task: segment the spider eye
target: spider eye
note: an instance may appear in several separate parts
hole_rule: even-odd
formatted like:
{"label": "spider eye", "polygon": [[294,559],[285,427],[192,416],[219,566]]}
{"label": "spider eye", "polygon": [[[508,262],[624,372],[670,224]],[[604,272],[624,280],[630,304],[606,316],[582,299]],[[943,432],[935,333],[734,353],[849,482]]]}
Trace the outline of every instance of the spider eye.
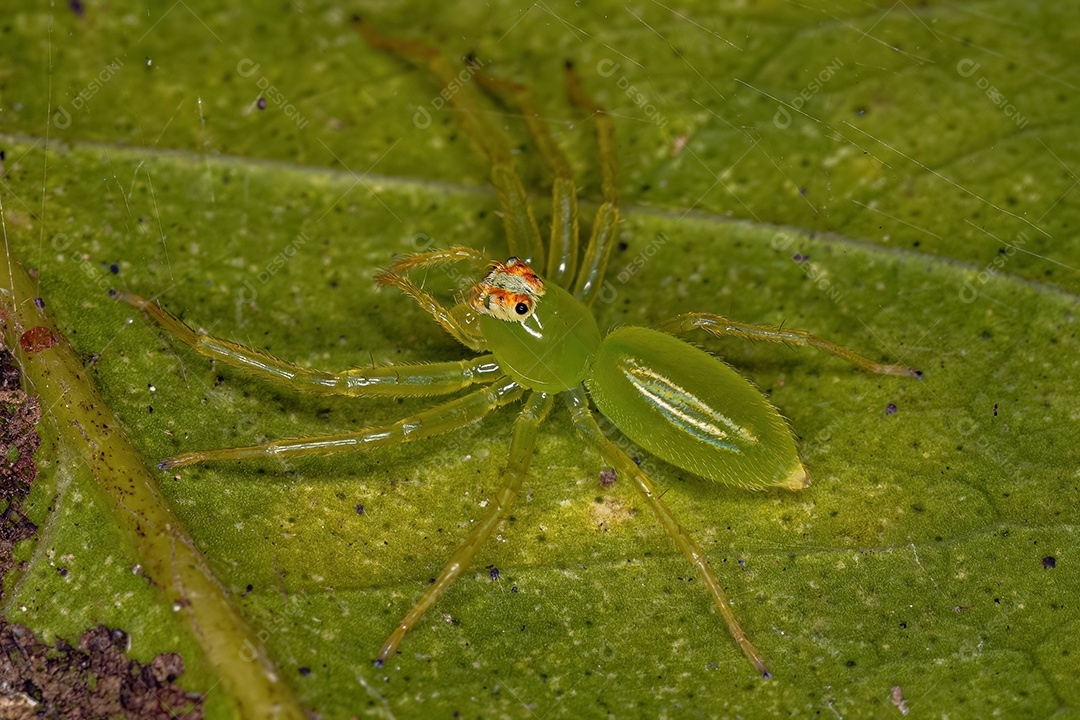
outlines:
{"label": "spider eye", "polygon": [[519,315],[523,316],[527,314],[529,310],[528,306],[523,302],[518,302],[515,307],[515,312]]}

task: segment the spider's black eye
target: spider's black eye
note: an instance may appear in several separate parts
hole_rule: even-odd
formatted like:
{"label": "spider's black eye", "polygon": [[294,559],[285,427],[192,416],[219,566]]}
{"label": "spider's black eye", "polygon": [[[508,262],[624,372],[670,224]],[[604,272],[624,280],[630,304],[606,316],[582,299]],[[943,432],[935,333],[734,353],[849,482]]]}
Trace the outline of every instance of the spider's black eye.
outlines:
{"label": "spider's black eye", "polygon": [[528,306],[522,302],[518,302],[515,307],[515,312],[519,315],[526,315],[529,310]]}

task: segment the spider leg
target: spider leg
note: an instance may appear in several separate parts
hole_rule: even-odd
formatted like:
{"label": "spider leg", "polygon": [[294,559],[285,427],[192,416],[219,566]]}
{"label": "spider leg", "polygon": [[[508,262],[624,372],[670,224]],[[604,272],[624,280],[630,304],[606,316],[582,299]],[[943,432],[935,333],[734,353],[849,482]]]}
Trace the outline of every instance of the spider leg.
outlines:
{"label": "spider leg", "polygon": [[571,63],[567,63],[565,73],[568,94],[572,102],[592,114],[595,120],[601,165],[603,202],[596,212],[590,238],[574,292],[575,296],[587,305],[591,306],[600,292],[611,251],[617,241],[617,225],[619,221],[617,163],[614,139],[614,128],[610,115],[582,90],[579,78]]}
{"label": "spider leg", "polygon": [[465,246],[453,246],[449,248],[413,254],[398,258],[390,266],[387,271],[394,274],[404,274],[413,269],[429,267],[462,261],[468,262],[481,269],[486,268],[493,263],[492,259],[480,250]]}
{"label": "spider leg", "polygon": [[258,377],[283,384],[301,392],[359,397],[390,396],[427,396],[449,394],[476,383],[492,382],[503,375],[492,355],[483,355],[470,360],[413,365],[399,365],[371,368],[356,368],[337,373],[297,366],[265,352],[230,341],[199,333],[156,303],[124,291],[112,291],[112,297],[144,311],[168,333],[191,347],[200,354],[240,369]]}
{"label": "spider leg", "polygon": [[579,432],[621,476],[630,478],[677,547],[698,571],[726,622],[730,633],[752,665],[766,679],[771,677],[758,650],[748,639],[731,610],[722,587],[708,565],[704,551],[684,529],[657,493],[651,481],[626,454],[606,438],[590,413],[584,391],[579,387],[565,393],[566,402]]}
{"label": "spider leg", "polygon": [[431,315],[443,329],[461,343],[472,350],[479,351],[486,348],[486,342],[479,330],[469,324],[462,314],[445,308],[432,296],[421,289],[406,277],[388,270],[382,272],[375,277],[376,282],[384,286],[392,286],[409,296]]}
{"label": "spider leg", "polygon": [[535,143],[543,159],[555,175],[552,187],[553,211],[551,233],[548,249],[548,262],[545,279],[567,288],[573,281],[577,269],[578,249],[578,213],[575,181],[567,158],[552,137],[550,129],[531,90],[525,85],[504,79],[494,78],[474,67],[476,81],[484,88],[500,97],[509,97],[520,109]]}
{"label": "spider leg", "polygon": [[877,363],[845,347],[803,331],[779,329],[733,321],[716,314],[692,312],[679,315],[661,324],[658,329],[669,334],[677,334],[700,328],[718,337],[731,336],[814,347],[839,357],[869,372],[922,379],[921,371],[899,365]]}
{"label": "spider leg", "polygon": [[468,567],[478,552],[506,515],[521,489],[522,483],[531,463],[536,443],[538,428],[550,410],[553,394],[534,391],[530,394],[525,406],[515,422],[504,483],[495,497],[495,501],[481,520],[472,530],[455,552],[436,580],[405,616],[384,644],[375,663],[380,668],[395,650],[407,632],[418,623],[422,616],[448,588],[458,575]]}
{"label": "spider leg", "polygon": [[291,458],[313,455],[326,455],[358,451],[419,440],[456,430],[478,421],[497,408],[519,399],[524,390],[516,383],[505,378],[501,382],[436,406],[391,424],[362,429],[355,432],[331,435],[277,440],[258,445],[187,453],[164,460],[157,465],[163,470],[209,461],[257,459],[271,457]]}
{"label": "spider leg", "polygon": [[536,221],[519,177],[514,167],[514,162],[505,138],[494,125],[487,120],[477,97],[463,80],[462,71],[451,65],[443,55],[433,48],[420,42],[385,37],[377,33],[359,17],[353,17],[354,26],[373,49],[390,53],[419,66],[424,67],[444,86],[443,94],[460,114],[459,123],[467,135],[484,150],[491,166],[491,180],[497,191],[502,209],[504,226],[511,253],[535,266],[544,267],[544,251]]}

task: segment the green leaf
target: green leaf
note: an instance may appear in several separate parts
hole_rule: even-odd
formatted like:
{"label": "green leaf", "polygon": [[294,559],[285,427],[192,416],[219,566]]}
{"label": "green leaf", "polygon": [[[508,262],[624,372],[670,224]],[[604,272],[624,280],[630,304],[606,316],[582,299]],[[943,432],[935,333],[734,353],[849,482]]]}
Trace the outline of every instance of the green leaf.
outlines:
{"label": "green leaf", "polygon": [[[370,665],[384,639],[441,568],[499,485],[514,408],[449,437],[365,454],[284,462],[228,463],[155,474],[165,499],[302,704],[328,717],[436,715],[830,715],[876,718],[904,707],[957,717],[1038,717],[1077,711],[1078,539],[1077,363],[1078,221],[1074,8],[1059,4],[937,4],[876,10],[854,3],[749,5],[731,9],[509,3],[468,8],[402,8],[366,18],[384,33],[431,42],[452,57],[474,52],[489,72],[532,85],[579,177],[584,221],[599,201],[599,168],[590,125],[564,98],[561,62],[573,58],[586,89],[615,116],[625,220],[608,275],[615,299],[598,307],[599,324],[656,324],[680,311],[707,310],[745,321],[808,330],[876,358],[921,367],[925,381],[870,376],[812,351],[690,336],[743,371],[790,420],[814,484],[800,494],[722,489],[655,462],[665,500],[702,545],[775,680],[756,680],[687,564],[625,481],[601,490],[599,458],[584,450],[559,404],[543,428],[533,468],[513,519],[413,632],[385,670]],[[370,281],[397,254],[460,243],[506,254],[486,168],[426,75],[364,45],[341,10],[314,5],[257,10],[183,4],[13,12],[0,65],[4,170],[0,194],[11,251],[37,271],[40,294],[148,467],[174,453],[391,423],[431,402],[309,398],[213,365],[105,294],[113,286],[156,297],[195,326],[317,368],[459,359],[469,355],[405,297]],[[131,629],[139,657],[182,648],[192,689],[211,692],[213,717],[233,713],[191,637],[114,550],[123,533],[88,479],[71,480],[41,451],[46,474],[33,499],[43,532],[4,608],[10,619],[69,638],[99,620]],[[492,103],[484,111],[511,135],[540,215],[546,215],[546,176],[515,110]],[[449,291],[454,279],[432,272],[426,286]],[[72,554],[65,579],[48,564]]]}

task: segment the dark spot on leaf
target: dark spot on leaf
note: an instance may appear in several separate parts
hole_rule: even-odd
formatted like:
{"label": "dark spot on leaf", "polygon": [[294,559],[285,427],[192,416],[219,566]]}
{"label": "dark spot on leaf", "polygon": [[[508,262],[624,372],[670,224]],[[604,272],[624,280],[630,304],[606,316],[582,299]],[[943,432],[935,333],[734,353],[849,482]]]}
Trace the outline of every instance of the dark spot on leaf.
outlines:
{"label": "dark spot on leaf", "polygon": [[33,354],[52,347],[57,343],[57,339],[46,326],[35,326],[20,335],[19,342],[21,347],[25,352]]}

